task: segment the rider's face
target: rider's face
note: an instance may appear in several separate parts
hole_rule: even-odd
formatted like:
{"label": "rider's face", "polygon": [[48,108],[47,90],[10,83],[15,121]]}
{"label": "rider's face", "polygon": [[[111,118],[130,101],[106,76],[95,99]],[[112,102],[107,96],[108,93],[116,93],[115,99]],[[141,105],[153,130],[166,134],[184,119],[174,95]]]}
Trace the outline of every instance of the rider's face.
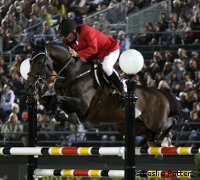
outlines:
{"label": "rider's face", "polygon": [[74,32],[70,32],[66,37],[63,38],[68,42],[73,42],[76,38],[75,33]]}

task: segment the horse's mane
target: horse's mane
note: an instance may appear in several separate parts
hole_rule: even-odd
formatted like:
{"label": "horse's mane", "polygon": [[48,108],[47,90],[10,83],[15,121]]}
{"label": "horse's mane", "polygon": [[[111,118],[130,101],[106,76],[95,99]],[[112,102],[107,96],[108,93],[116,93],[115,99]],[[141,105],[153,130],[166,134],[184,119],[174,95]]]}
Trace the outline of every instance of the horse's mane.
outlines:
{"label": "horse's mane", "polygon": [[62,44],[58,43],[55,43],[53,42],[45,45],[48,47],[49,46],[55,46],[60,47],[66,49],[68,48]]}
{"label": "horse's mane", "polygon": [[64,44],[56,43],[50,43],[45,46],[47,47],[46,50],[48,47],[52,47],[51,46],[60,48],[60,49],[68,52],[68,47],[70,46],[65,46]]}

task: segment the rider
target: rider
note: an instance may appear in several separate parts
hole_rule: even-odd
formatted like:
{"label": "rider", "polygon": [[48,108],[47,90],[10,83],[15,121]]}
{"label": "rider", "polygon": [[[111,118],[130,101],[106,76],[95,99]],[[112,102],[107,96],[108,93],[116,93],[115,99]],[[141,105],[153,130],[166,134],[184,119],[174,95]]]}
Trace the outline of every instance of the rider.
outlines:
{"label": "rider", "polygon": [[77,24],[74,20],[68,19],[63,19],[59,25],[59,31],[60,35],[63,39],[65,45],[70,46],[69,51],[72,56],[77,57],[81,60],[85,60],[89,61],[97,59],[102,59],[102,67],[105,73],[107,74],[108,78],[114,85],[120,93],[123,93],[123,83],[121,82],[119,77],[116,72],[113,68],[119,56],[120,52],[120,46],[116,40],[109,36],[85,24],[83,24],[77,25]]}

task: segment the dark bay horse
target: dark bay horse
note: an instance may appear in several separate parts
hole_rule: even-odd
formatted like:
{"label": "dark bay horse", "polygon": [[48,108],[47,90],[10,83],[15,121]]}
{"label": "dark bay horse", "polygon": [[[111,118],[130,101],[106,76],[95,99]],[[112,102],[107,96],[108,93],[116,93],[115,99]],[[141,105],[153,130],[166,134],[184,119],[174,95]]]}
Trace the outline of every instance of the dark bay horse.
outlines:
{"label": "dark bay horse", "polygon": [[[121,106],[120,95],[111,93],[106,89],[101,87],[97,82],[94,76],[94,69],[92,64],[85,61],[76,60],[75,58],[71,57],[66,47],[56,44],[48,44],[45,53],[40,53],[31,59],[31,68],[27,82],[27,90],[30,91],[35,87],[36,82],[42,79],[42,82],[47,82],[51,76],[54,69],[57,73],[54,87],[57,95],[63,97],[63,101],[58,102],[61,109],[68,113],[76,112],[81,121],[85,121],[93,124],[106,123],[115,123],[119,132],[124,133],[125,131],[125,108]],[[135,92],[137,97],[136,106],[141,112],[141,114],[136,120],[136,134],[144,134],[148,132],[147,136],[149,141],[157,134],[168,133],[173,126],[173,121],[168,117],[176,115],[179,116],[180,112],[179,106],[174,96],[169,91],[162,92],[156,89],[153,89],[141,86],[136,86]]]}

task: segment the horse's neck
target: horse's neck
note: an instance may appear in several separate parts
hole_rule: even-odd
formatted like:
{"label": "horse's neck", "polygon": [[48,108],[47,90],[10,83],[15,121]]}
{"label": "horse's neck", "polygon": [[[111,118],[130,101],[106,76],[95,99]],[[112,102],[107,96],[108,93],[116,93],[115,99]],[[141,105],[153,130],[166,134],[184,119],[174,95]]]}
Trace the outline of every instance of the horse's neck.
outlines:
{"label": "horse's neck", "polygon": [[87,71],[92,69],[92,65],[84,61],[79,60],[78,62],[77,60],[75,67],[76,65],[76,69],[79,73],[83,73]]}

